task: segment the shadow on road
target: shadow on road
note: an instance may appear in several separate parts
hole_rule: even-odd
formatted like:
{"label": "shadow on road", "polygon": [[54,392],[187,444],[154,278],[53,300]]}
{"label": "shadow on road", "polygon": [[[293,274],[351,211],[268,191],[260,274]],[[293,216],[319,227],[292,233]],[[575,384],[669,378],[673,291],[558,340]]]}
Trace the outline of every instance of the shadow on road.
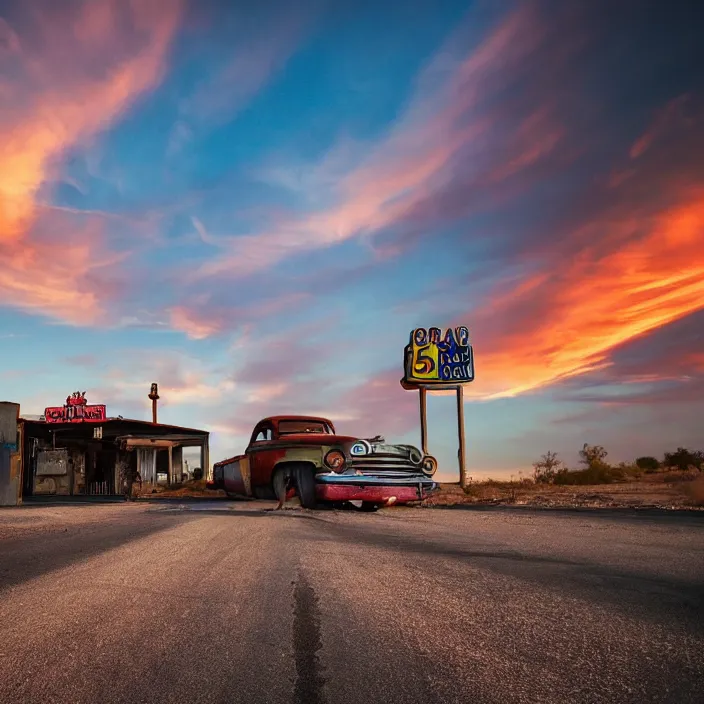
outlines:
{"label": "shadow on road", "polygon": [[636,520],[640,521],[650,519],[656,520],[660,523],[664,520],[676,523],[689,521],[700,524],[704,529],[704,511],[693,509],[683,509],[671,510],[647,507],[643,508],[619,507],[598,508],[594,507],[571,507],[567,506],[549,507],[542,507],[521,505],[499,504],[457,504],[421,507],[423,511],[449,511],[488,512],[509,512],[551,515],[559,514],[570,515],[579,515],[583,517],[623,520]]}
{"label": "shadow on road", "polygon": [[[31,534],[0,540],[0,592],[4,589],[91,558],[134,541],[154,535],[191,521],[203,519],[205,512],[165,507],[134,513],[128,509],[123,516],[116,517],[114,512],[106,517],[106,522],[81,522],[44,525]],[[265,514],[261,511],[229,510],[225,513],[234,517],[261,517]],[[34,511],[30,510],[25,516],[13,516],[13,522],[27,524]],[[85,505],[75,504],[76,509]],[[61,505],[62,510],[69,505]]]}
{"label": "shadow on road", "polygon": [[[618,567],[607,562],[571,559],[489,546],[485,548],[467,545],[466,540],[445,535],[442,541],[413,536],[396,529],[392,532],[380,525],[379,521],[362,521],[355,523],[338,523],[322,519],[325,529],[310,535],[308,539],[324,543],[336,543],[343,542],[357,546],[367,546],[403,553],[414,554],[429,558],[444,557],[464,562],[469,566],[537,584],[542,588],[580,599],[585,599],[597,604],[607,603],[638,617],[660,623],[670,623],[673,617],[698,634],[704,633],[704,575],[690,579],[666,575],[662,576],[632,569]],[[427,569],[431,573],[434,568],[428,564]]]}

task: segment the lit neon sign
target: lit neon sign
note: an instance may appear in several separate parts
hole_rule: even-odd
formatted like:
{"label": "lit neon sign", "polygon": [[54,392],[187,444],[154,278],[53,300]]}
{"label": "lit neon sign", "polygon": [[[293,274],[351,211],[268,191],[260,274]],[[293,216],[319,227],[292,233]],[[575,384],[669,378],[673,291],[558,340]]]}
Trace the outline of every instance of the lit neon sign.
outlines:
{"label": "lit neon sign", "polygon": [[85,396],[85,392],[75,392],[66,399],[66,404],[61,407],[47,407],[44,414],[46,422],[51,423],[57,423],[98,422],[106,421],[106,406],[101,404],[99,405],[88,405]]}

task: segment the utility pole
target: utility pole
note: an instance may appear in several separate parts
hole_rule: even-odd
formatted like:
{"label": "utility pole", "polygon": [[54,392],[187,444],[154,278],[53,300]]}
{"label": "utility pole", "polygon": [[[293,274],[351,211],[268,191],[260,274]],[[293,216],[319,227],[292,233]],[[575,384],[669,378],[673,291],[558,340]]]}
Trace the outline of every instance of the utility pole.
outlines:
{"label": "utility pole", "polygon": [[148,397],[152,402],[152,422],[157,425],[157,404],[159,397],[158,391],[158,387],[157,383],[152,383],[150,392]]}

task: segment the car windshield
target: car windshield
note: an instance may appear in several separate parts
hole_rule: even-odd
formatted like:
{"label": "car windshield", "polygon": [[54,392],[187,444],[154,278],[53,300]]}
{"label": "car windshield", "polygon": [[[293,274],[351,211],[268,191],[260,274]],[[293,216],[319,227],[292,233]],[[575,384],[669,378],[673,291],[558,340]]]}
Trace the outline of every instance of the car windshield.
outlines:
{"label": "car windshield", "polygon": [[298,420],[283,420],[279,422],[279,435],[306,433],[313,433],[332,434],[333,432],[329,425],[320,421]]}

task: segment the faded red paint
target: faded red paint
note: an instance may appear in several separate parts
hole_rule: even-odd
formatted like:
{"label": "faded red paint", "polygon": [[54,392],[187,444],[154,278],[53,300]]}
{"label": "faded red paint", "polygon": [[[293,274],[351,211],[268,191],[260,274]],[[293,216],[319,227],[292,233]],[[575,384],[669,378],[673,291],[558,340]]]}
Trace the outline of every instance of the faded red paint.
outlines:
{"label": "faded red paint", "polygon": [[[414,487],[370,486],[331,485],[317,484],[316,489],[316,495],[318,499],[325,501],[365,501],[382,504],[394,497],[396,498],[395,504],[401,504],[419,500],[418,490]],[[423,492],[422,498],[426,498],[429,493]]]}
{"label": "faded red paint", "polygon": [[252,486],[261,486],[270,483],[275,465],[286,457],[286,450],[278,447],[273,444],[277,442],[275,439],[267,443],[258,443],[255,451],[248,447],[247,452],[250,462],[250,468],[252,480]]}

